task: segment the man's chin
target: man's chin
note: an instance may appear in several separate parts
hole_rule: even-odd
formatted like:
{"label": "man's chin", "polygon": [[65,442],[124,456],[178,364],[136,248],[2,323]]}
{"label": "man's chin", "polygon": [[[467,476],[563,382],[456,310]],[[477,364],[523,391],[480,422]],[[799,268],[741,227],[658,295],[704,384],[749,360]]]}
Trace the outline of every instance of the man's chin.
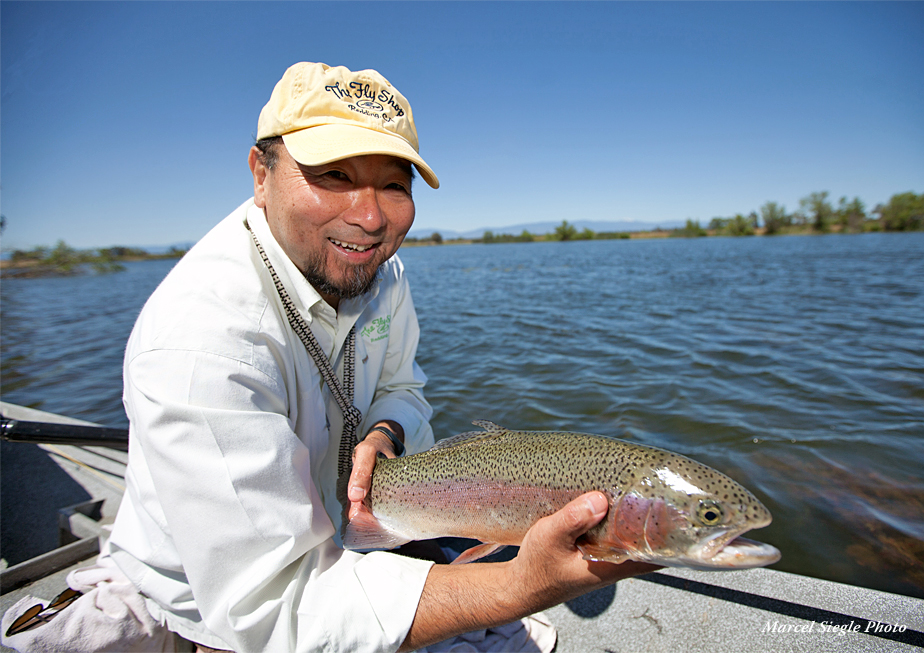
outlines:
{"label": "man's chin", "polygon": [[373,289],[378,279],[378,265],[371,272],[364,268],[357,268],[347,271],[339,281],[331,280],[327,275],[319,274],[313,271],[302,271],[305,278],[317,291],[323,295],[335,297],[339,299],[351,299],[360,296]]}

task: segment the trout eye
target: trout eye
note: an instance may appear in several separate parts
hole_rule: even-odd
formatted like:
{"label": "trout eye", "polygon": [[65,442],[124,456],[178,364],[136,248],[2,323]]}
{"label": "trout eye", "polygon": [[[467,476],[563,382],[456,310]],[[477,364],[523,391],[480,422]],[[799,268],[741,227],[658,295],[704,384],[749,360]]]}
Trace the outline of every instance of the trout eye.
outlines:
{"label": "trout eye", "polygon": [[700,522],[706,526],[714,526],[718,524],[722,521],[723,514],[721,506],[713,500],[702,500],[697,509],[697,516]]}

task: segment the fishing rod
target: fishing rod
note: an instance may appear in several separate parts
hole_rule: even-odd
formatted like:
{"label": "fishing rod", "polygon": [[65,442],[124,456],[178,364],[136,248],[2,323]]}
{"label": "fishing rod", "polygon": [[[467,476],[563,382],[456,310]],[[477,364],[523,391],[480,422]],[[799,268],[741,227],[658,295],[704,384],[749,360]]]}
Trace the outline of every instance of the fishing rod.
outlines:
{"label": "fishing rod", "polygon": [[8,418],[0,413],[0,439],[12,442],[22,442],[40,444],[57,444],[81,446],[101,446],[124,451],[128,448],[129,433],[127,429],[122,429],[85,425],[25,421]]}

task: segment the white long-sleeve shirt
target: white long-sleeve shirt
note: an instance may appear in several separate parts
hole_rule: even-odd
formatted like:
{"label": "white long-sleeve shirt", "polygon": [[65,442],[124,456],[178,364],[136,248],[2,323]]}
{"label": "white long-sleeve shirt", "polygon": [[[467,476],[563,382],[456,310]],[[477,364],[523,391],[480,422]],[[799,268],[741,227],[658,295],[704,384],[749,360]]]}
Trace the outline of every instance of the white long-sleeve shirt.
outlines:
{"label": "white long-sleeve shirt", "polygon": [[430,564],[384,552],[363,555],[339,549],[340,506],[335,494],[342,414],[304,346],[289,325],[271,278],[244,225],[245,216],[298,309],[342,379],[342,347],[352,325],[357,324],[354,405],[364,413],[359,435],[384,418],[401,423],[410,454],[432,446],[431,409],[421,394],[426,378],[414,361],[420,333],[406,278],[396,256],[382,267],[376,288],[357,299],[342,300],[336,312],[317,294],[274,240],[262,211],[250,200],[221,222],[180,261],[145,304],[129,340],[124,363],[124,404],[131,424],[127,488],[110,541],[113,560],[147,598],[150,612],[184,637],[211,647],[246,651],[395,651],[410,628]]}

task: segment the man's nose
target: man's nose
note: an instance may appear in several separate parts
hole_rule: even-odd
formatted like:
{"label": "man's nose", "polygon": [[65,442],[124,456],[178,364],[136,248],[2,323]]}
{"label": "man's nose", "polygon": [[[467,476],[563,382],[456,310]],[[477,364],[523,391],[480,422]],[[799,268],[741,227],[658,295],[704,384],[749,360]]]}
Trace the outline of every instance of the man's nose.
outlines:
{"label": "man's nose", "polygon": [[353,190],[352,204],[343,216],[347,223],[359,226],[368,233],[377,232],[387,224],[387,217],[380,204],[378,195],[375,188],[367,186]]}

